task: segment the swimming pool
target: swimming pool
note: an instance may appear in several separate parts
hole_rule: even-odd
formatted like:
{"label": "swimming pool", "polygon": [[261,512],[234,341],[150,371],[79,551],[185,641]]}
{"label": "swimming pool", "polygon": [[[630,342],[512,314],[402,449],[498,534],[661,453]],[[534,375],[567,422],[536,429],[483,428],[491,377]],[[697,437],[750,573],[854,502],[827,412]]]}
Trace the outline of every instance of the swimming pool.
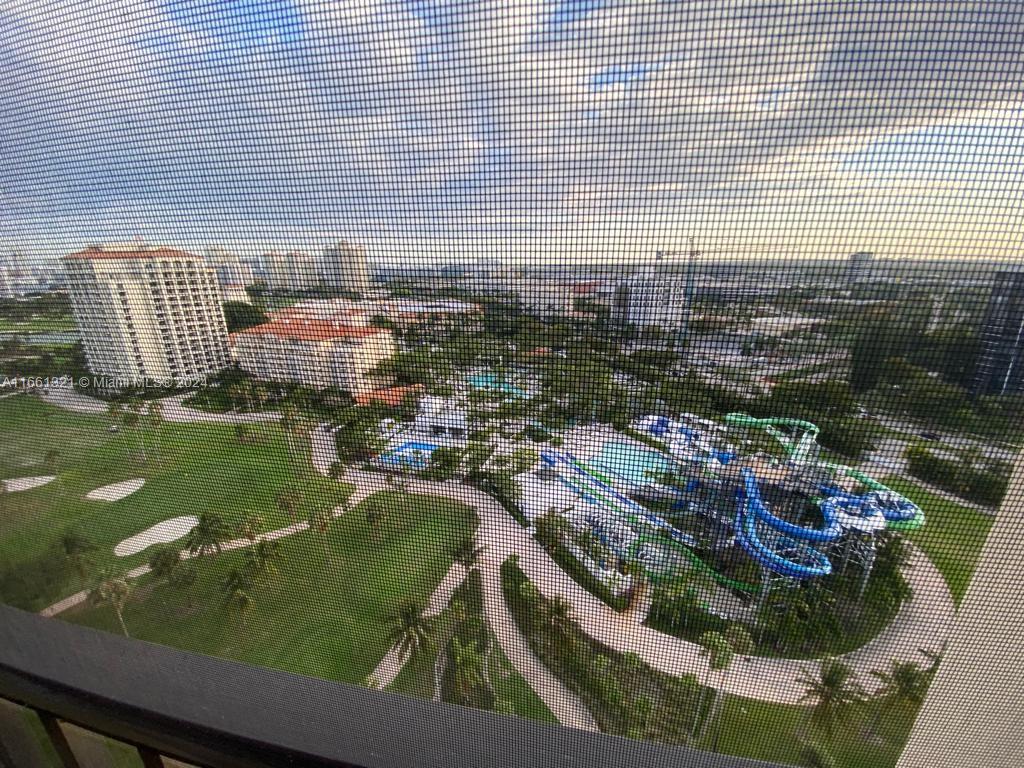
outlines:
{"label": "swimming pool", "polygon": [[638,486],[647,485],[653,482],[653,478],[671,470],[672,464],[669,460],[655,451],[624,442],[608,442],[603,445],[600,453],[586,463],[598,471]]}
{"label": "swimming pool", "polygon": [[503,392],[518,398],[524,398],[530,396],[525,390],[510,383],[499,379],[496,374],[488,372],[470,375],[467,380],[470,387],[480,390],[491,390]]}
{"label": "swimming pool", "polygon": [[440,446],[433,444],[414,441],[410,441],[381,454],[378,459],[381,463],[394,466],[403,466],[418,469],[424,468],[429,464],[432,453]]}

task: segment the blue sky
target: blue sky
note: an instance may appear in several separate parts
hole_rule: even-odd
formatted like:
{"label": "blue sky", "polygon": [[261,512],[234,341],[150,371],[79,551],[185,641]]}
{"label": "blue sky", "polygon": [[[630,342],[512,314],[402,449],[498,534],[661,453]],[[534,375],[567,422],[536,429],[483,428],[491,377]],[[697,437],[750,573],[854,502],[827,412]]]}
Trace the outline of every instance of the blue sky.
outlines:
{"label": "blue sky", "polygon": [[482,253],[535,259],[605,257],[669,248],[693,234],[724,256],[780,251],[802,256],[871,248],[894,256],[928,254],[1011,255],[1019,250],[1021,180],[1005,170],[1021,159],[1024,62],[1014,41],[1024,36],[1024,10],[1009,5],[959,6],[945,15],[884,2],[732,3],[629,2],[625,0],[411,0],[405,3],[361,0],[86,0],[70,5],[29,0],[0,11],[1,61],[10,83],[0,93],[0,146],[6,154],[0,174],[0,245],[55,254],[91,241],[143,237],[195,248],[218,242],[252,252],[274,247],[311,247],[338,236],[365,242],[380,259],[476,258]]}

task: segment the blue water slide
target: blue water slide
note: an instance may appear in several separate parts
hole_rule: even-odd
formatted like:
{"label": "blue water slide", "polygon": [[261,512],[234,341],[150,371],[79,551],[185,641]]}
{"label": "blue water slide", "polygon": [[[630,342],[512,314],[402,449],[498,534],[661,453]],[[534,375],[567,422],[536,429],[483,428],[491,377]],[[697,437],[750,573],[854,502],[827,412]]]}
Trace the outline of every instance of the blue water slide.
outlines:
{"label": "blue water slide", "polygon": [[829,575],[832,570],[831,563],[825,555],[804,543],[799,541],[777,529],[770,529],[764,537],[758,529],[758,521],[777,518],[770,514],[761,500],[756,478],[751,470],[743,468],[744,489],[737,507],[736,524],[737,542],[756,562],[767,569],[786,577],[801,580]]}
{"label": "blue water slide", "polygon": [[822,504],[820,508],[824,518],[824,528],[809,528],[786,521],[773,514],[764,503],[761,498],[755,475],[749,468],[742,469],[746,496],[757,501],[752,510],[759,520],[771,528],[796,539],[818,543],[834,541],[842,534],[838,511],[835,505]]}

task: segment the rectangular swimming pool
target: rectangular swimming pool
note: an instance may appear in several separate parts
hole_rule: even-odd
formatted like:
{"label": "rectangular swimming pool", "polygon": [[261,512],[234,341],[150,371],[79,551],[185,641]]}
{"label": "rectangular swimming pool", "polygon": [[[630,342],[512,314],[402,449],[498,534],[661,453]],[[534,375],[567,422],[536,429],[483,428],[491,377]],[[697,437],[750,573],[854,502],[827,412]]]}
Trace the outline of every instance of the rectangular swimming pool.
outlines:
{"label": "rectangular swimming pool", "polygon": [[439,446],[434,444],[415,441],[405,443],[378,456],[378,461],[384,464],[420,469],[425,468],[429,464],[432,454]]}

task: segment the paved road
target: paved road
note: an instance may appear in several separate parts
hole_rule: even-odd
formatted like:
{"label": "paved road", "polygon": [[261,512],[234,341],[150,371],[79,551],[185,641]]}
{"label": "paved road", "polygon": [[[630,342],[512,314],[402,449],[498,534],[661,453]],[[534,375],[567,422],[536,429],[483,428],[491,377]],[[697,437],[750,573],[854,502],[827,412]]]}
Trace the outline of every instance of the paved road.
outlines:
{"label": "paved road", "polygon": [[[210,413],[185,406],[181,403],[194,393],[189,392],[155,400],[161,404],[164,421],[176,423],[198,423],[247,424],[278,420],[281,415],[275,412],[265,412],[249,414],[231,413]],[[73,412],[95,415],[106,415],[109,403],[69,388],[52,388],[41,393],[42,399],[51,404]]]}

